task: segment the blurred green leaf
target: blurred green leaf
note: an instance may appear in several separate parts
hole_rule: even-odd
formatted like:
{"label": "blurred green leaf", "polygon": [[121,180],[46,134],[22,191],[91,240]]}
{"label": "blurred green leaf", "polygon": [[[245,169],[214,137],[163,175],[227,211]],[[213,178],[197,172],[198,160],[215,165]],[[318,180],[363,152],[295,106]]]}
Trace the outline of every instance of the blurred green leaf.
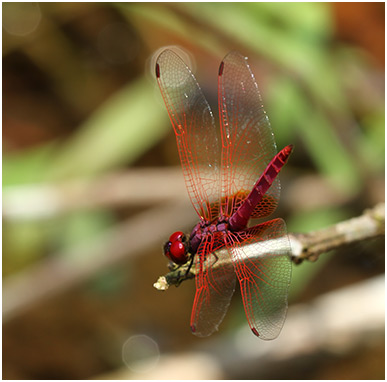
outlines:
{"label": "blurred green leaf", "polygon": [[[4,255],[3,260],[4,274],[8,274],[14,272],[23,268],[38,260],[47,253],[57,253],[68,249],[80,244],[97,236],[113,225],[115,221],[111,212],[99,210],[100,211],[78,211],[47,220],[35,221],[6,221],[3,226],[4,242]],[[75,259],[76,261],[83,262],[93,261],[93,253],[90,258],[84,257]]]}
{"label": "blurred green leaf", "polygon": [[294,232],[309,232],[326,227],[330,225],[349,218],[351,217],[349,213],[347,213],[342,209],[330,208],[324,207],[326,208],[320,209],[308,210],[303,212],[299,212],[295,214],[289,219],[287,223],[289,231]]}
{"label": "blurred green leaf", "polygon": [[297,98],[301,96],[300,93],[295,93],[292,85],[290,81],[282,76],[271,76],[268,81],[270,85],[265,89],[264,102],[276,139],[278,148],[281,148],[289,144],[294,142],[297,131],[294,125],[293,116],[299,114],[301,111],[297,107],[301,101]]}
{"label": "blurred green leaf", "polygon": [[[241,3],[228,3],[220,8],[214,3],[209,3],[208,7],[212,8],[212,12],[205,12],[208,16],[215,12],[218,17],[211,19],[211,23],[215,24],[217,28],[246,46],[288,71],[287,76],[304,83],[314,97],[327,106],[337,111],[345,110],[346,106],[343,91],[328,50],[327,38],[330,34],[329,9],[327,5],[321,3],[311,6],[304,3],[277,3],[270,5],[266,3],[257,3],[245,6]],[[289,20],[281,27],[271,20],[275,15],[283,20]],[[301,26],[296,28],[291,20],[293,14],[297,14],[296,23]],[[267,7],[272,7],[272,13],[268,18]],[[310,25],[312,20],[318,20],[313,29]],[[302,33],[303,27],[307,30]],[[252,6],[255,12],[251,12]]]}
{"label": "blurred green leaf", "polygon": [[34,221],[18,222],[14,222],[4,221],[2,230],[3,234],[3,263],[3,276],[16,272],[25,267],[31,264],[41,257],[46,247],[46,243],[48,228],[46,222],[42,222],[38,223]]}
{"label": "blurred green leaf", "polygon": [[130,163],[159,141],[170,129],[167,119],[167,114],[159,102],[155,102],[155,85],[144,77],[137,81],[127,86],[112,97],[102,106],[82,125],[69,142],[65,144],[51,164],[51,177],[55,179],[66,177],[94,174],[125,163]]}
{"label": "blurred green leaf", "polygon": [[[218,40],[215,35],[202,28],[198,28],[196,24],[188,22],[181,14],[177,14],[173,8],[160,6],[155,4],[151,7],[143,3],[134,3],[129,5],[122,3],[116,3],[117,8],[129,22],[136,25],[139,29],[143,29],[143,33],[149,33],[149,25],[158,26],[170,31],[173,36],[178,36],[178,40],[183,39],[191,41],[194,35],[196,44],[212,52],[221,55],[225,53],[218,44]],[[189,3],[184,3],[183,10],[185,12]],[[172,37],[171,44],[176,43]],[[175,2],[174,6],[178,6],[180,4]]]}
{"label": "blurred green leaf", "polygon": [[47,175],[47,168],[55,154],[57,149],[57,143],[52,143],[46,144],[23,151],[10,154],[3,154],[3,187],[6,186],[22,184],[29,184],[38,183],[44,181]]}
{"label": "blurred green leaf", "polygon": [[53,236],[55,236],[55,246],[64,249],[71,248],[83,242],[91,239],[115,224],[115,220],[111,211],[95,210],[92,211],[78,211],[75,213],[71,213],[61,218],[56,219],[53,231]]}
{"label": "blurred green leaf", "polygon": [[366,133],[357,136],[356,144],[358,152],[362,155],[363,162],[367,164],[367,168],[373,173],[377,173],[384,169],[385,165],[385,118],[384,109],[373,113],[368,114],[361,123]]}
{"label": "blurred green leaf", "polygon": [[314,3],[302,2],[298,3],[252,2],[240,3],[240,6],[252,11],[259,19],[276,29],[290,31],[296,35],[301,39],[308,41],[312,41],[317,37],[318,39],[325,38],[331,35],[333,28],[331,16],[329,8],[322,3]]}
{"label": "blurred green leaf", "polygon": [[325,114],[320,109],[309,103],[307,99],[298,86],[290,78],[277,76],[277,78],[273,79],[269,90],[269,96],[271,107],[270,118],[275,127],[275,131],[280,131],[281,141],[286,137],[290,140],[281,145],[290,143],[291,136],[297,131],[299,138],[303,141],[308,152],[313,161],[321,173],[325,176],[335,185],[345,191],[353,193],[357,191],[360,185],[360,177],[356,164],[351,157],[344,146],[338,138],[336,132]]}
{"label": "blurred green leaf", "polygon": [[[170,131],[167,114],[162,104],[161,98],[155,84],[144,77],[134,83],[129,85],[113,96],[92,115],[61,148],[58,143],[52,143],[19,153],[3,156],[3,185],[25,184],[63,179],[63,178],[90,175],[121,165],[131,163],[155,144],[166,134]],[[158,97],[160,102],[156,102]]]}
{"label": "blurred green leaf", "polygon": [[346,150],[335,133],[330,121],[326,117],[320,110],[311,110],[309,106],[305,103],[298,106],[301,112],[297,115],[293,115],[295,126],[299,128],[300,136],[314,161],[324,175],[334,184],[349,193],[353,194],[357,192],[361,184],[358,169],[355,163]]}

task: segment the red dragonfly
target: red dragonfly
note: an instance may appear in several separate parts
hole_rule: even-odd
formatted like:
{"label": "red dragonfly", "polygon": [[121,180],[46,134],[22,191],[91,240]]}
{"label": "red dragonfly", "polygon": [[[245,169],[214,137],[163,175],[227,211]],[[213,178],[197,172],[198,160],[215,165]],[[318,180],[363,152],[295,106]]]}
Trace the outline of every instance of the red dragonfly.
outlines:
{"label": "red dragonfly", "polygon": [[280,191],[280,184],[277,176],[287,160],[292,150],[292,145],[287,146],[278,153],[268,118],[263,108],[259,90],[246,58],[234,51],[228,54],[220,64],[218,76],[218,100],[220,123],[220,132],[216,127],[210,107],[191,71],[177,54],[167,48],[158,57],[156,63],[156,77],[175,132],[180,159],[189,196],[200,219],[189,237],[180,232],[173,233],[164,247],[164,254],[177,265],[185,264],[195,258],[196,276],[196,291],[190,323],[192,332],[199,336],[207,336],[217,330],[226,313],[238,279],[247,320],[253,333],[261,339],[269,340],[277,337],[282,329],[287,310],[287,298],[291,275],[290,246],[284,221],[279,218],[248,228],[249,219],[269,216],[277,207]]}

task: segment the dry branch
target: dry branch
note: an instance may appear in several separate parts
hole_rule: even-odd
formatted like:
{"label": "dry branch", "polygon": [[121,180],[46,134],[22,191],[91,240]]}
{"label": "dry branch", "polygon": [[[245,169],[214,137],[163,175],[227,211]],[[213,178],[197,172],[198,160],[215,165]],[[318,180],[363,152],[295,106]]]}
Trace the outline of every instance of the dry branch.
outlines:
{"label": "dry branch", "polygon": [[298,264],[306,259],[310,261],[316,261],[320,254],[330,251],[355,242],[366,240],[379,236],[384,235],[385,231],[385,203],[380,203],[370,209],[365,210],[361,216],[344,221],[323,229],[304,234],[297,233],[289,234],[290,241],[291,241],[293,261]]}
{"label": "dry branch", "polygon": [[8,186],[3,188],[3,215],[5,219],[16,221],[23,220],[36,220],[53,217],[60,214],[87,209],[109,208],[123,206],[146,206],[178,200],[186,200],[186,194],[184,181],[181,175],[181,169],[177,167],[172,168],[157,168],[133,169],[129,171],[109,173],[95,178],[82,178],[63,181],[24,185]]}
{"label": "dry branch", "polygon": [[[358,241],[367,240],[379,236],[384,235],[385,229],[385,203],[379,203],[371,209],[366,209],[361,216],[338,223],[326,228],[311,232],[306,234],[294,233],[289,234],[292,250],[292,259],[294,263],[299,264],[304,260],[316,261],[320,254],[327,252]],[[195,266],[191,268],[187,274],[189,264],[173,269],[164,276],[160,276],[154,286],[157,290],[166,290],[171,285],[178,285],[187,279],[194,278],[196,274]],[[214,267],[223,265],[215,263]]]}

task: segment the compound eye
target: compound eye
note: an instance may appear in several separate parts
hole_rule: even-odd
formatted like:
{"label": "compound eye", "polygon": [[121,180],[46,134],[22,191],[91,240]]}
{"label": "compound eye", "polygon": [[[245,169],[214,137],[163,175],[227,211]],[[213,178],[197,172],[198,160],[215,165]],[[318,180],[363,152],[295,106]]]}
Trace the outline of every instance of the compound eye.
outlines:
{"label": "compound eye", "polygon": [[177,240],[179,240],[181,243],[185,238],[185,234],[183,232],[179,231],[178,231],[174,233],[170,236],[169,241],[172,243],[176,241]]}
{"label": "compound eye", "polygon": [[167,258],[173,262],[178,265],[183,265],[188,261],[189,257],[187,250],[188,245],[185,234],[181,231],[177,231],[171,235],[168,242],[164,246],[164,253]]}
{"label": "compound eye", "polygon": [[179,241],[174,241],[176,242],[172,242],[169,251],[169,258],[175,263],[179,265],[185,264],[188,260],[184,244],[183,243]]}

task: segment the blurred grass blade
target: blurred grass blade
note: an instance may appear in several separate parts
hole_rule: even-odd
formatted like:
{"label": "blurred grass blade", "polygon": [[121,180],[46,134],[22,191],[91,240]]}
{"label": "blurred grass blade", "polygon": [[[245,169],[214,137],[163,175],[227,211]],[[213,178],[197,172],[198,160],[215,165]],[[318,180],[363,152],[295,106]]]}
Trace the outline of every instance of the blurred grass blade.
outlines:
{"label": "blurred grass blade", "polygon": [[[144,77],[128,86],[113,96],[88,119],[62,147],[55,142],[30,149],[21,153],[10,154],[3,157],[3,185],[25,184],[56,180],[70,177],[87,176],[118,166],[131,163],[159,141],[169,130],[170,126],[157,87]],[[161,102],[156,102],[159,96]]]}
{"label": "blurred grass blade", "polygon": [[281,143],[282,145],[287,144],[296,130],[313,161],[321,173],[326,177],[335,185],[346,192],[351,193],[357,192],[360,185],[360,173],[355,162],[339,138],[333,125],[326,114],[310,102],[300,88],[290,79],[284,76],[282,77],[277,76],[272,82],[268,94],[272,110],[270,116],[273,126],[282,133],[280,135],[282,141],[286,136],[289,140]]}
{"label": "blurred grass blade", "polygon": [[169,125],[167,121],[167,114],[159,102],[155,101],[156,93],[155,85],[144,77],[132,84],[131,84],[112,97],[89,118],[63,147],[51,164],[50,178],[57,179],[67,177],[94,174],[125,163],[131,163],[155,144],[169,131]]}
{"label": "blurred grass blade", "polygon": [[18,152],[9,154],[3,153],[3,187],[14,185],[39,183],[45,181],[48,167],[57,150],[57,143],[51,141],[51,143],[28,149]]}

